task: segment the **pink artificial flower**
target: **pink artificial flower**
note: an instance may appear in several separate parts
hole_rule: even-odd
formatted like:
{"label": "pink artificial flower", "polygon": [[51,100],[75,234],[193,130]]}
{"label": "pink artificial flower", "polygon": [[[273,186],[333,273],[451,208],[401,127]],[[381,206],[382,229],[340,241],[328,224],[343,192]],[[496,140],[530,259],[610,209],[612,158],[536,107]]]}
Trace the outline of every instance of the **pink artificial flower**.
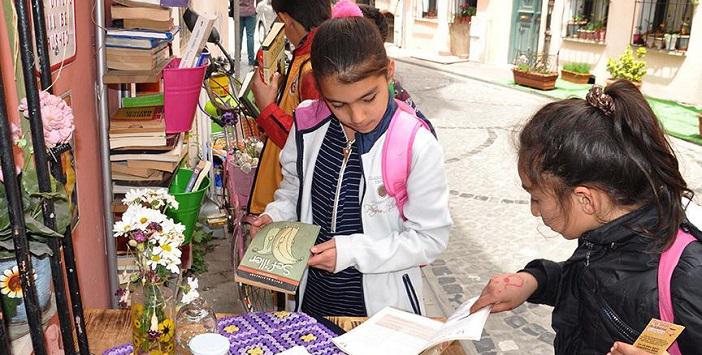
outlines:
{"label": "pink artificial flower", "polygon": [[[74,129],[72,108],[67,105],[64,100],[59,97],[55,96],[41,90],[39,95],[45,142],[48,148],[52,148],[59,144],[66,143],[71,139]],[[27,101],[25,97],[20,101],[19,109],[25,117],[29,117]]]}
{"label": "pink artificial flower", "polygon": [[[24,153],[22,149],[17,145],[22,136],[21,130],[19,126],[15,123],[11,123],[11,137],[13,145],[12,147],[15,166],[16,174],[20,174],[22,167],[24,164]],[[4,176],[2,171],[0,168],[0,181],[4,182]]]}
{"label": "pink artificial flower", "polygon": [[363,14],[361,10],[358,5],[353,2],[349,0],[340,0],[332,9],[332,18],[358,17],[363,17]]}

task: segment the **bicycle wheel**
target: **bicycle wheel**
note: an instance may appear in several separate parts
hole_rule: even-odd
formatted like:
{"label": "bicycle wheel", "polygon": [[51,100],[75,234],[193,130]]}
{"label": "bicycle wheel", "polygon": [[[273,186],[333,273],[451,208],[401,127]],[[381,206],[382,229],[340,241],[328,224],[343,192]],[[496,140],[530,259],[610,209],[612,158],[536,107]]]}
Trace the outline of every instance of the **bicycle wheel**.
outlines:
{"label": "bicycle wheel", "polygon": [[[262,311],[269,312],[278,310],[277,296],[277,292],[241,283],[236,283],[239,300],[246,311],[251,312]],[[241,216],[235,221],[232,236],[232,252],[233,260],[236,269],[242,259],[245,252],[249,245],[251,238],[246,225],[240,221],[243,216],[243,211],[241,211]]]}

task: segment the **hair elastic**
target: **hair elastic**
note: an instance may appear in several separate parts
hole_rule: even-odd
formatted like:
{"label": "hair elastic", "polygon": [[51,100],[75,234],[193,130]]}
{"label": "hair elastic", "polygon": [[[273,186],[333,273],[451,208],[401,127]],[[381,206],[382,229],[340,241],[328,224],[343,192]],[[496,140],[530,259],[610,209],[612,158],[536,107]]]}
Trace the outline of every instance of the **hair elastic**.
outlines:
{"label": "hair elastic", "polygon": [[586,96],[586,100],[588,104],[597,108],[601,110],[608,117],[612,115],[615,111],[615,106],[613,98],[608,94],[604,92],[604,88],[598,85],[593,85],[589,91]]}

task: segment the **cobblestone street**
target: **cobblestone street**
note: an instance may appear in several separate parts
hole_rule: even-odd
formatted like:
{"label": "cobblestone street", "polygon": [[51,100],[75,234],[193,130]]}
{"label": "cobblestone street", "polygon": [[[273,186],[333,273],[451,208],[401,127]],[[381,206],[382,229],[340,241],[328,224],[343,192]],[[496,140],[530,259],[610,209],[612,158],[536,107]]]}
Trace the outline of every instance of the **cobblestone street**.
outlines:
{"label": "cobblestone street", "polygon": [[[528,194],[522,190],[516,168],[516,133],[523,122],[541,106],[549,102],[548,98],[404,63],[398,63],[398,78],[436,128],[439,140],[444,148],[450,193],[450,205],[455,224],[448,249],[442,257],[424,270],[427,282],[437,298],[436,302],[445,314],[450,314],[457,305],[479,293],[492,274],[517,271],[534,258],[565,260],[575,248],[576,241],[567,241],[544,225],[530,214]],[[469,352],[476,351],[481,354],[552,354],[553,331],[550,325],[551,307],[526,304],[512,311],[493,315],[489,318],[482,340],[465,346]],[[690,186],[698,195],[702,194],[702,147],[678,140],[671,139],[681,161],[681,168]]]}

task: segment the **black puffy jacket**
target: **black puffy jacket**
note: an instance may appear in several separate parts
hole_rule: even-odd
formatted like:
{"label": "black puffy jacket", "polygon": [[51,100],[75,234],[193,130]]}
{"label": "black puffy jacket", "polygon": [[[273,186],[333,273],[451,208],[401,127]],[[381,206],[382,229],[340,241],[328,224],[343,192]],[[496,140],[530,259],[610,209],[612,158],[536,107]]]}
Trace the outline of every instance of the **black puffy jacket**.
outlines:
{"label": "black puffy jacket", "polygon": [[[527,301],[554,306],[552,324],[556,334],[554,344],[555,354],[606,354],[615,341],[634,342],[652,318],[659,318],[657,282],[657,269],[661,253],[652,252],[655,248],[653,239],[645,237],[633,231],[637,226],[654,227],[658,216],[654,207],[648,206],[628,214],[597,229],[586,233],[579,238],[578,246],[574,253],[567,261],[558,263],[544,259],[531,261],[524,270],[535,276],[538,282],[538,289]],[[698,229],[684,225],[699,240],[688,245],[672,275],[671,289],[675,323],[687,327],[677,340],[682,354],[702,354],[702,242],[702,236]]]}

